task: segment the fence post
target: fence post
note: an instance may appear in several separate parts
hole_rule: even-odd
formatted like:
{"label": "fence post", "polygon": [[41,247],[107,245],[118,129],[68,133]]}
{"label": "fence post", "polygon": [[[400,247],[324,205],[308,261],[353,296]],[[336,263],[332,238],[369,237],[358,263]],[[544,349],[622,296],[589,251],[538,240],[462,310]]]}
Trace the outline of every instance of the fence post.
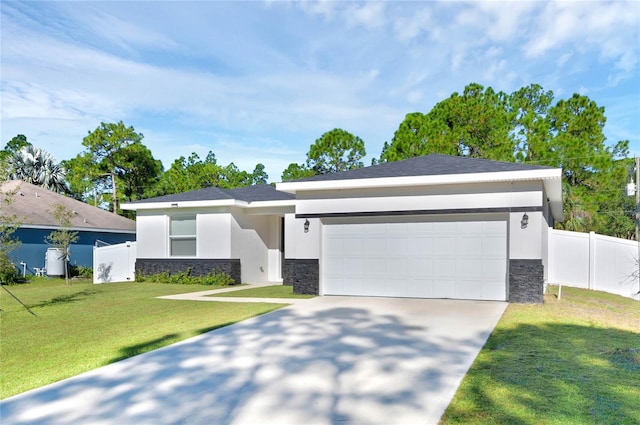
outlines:
{"label": "fence post", "polygon": [[589,234],[589,267],[588,288],[592,290],[595,289],[595,284],[596,262],[596,244],[595,231],[590,231]]}

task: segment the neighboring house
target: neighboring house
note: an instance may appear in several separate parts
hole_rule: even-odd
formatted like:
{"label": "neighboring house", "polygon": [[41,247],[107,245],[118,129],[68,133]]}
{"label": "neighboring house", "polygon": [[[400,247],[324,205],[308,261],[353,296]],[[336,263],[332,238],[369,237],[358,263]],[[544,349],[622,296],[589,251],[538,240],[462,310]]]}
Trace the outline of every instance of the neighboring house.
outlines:
{"label": "neighboring house", "polygon": [[45,242],[45,238],[53,231],[59,228],[60,224],[54,219],[53,212],[56,204],[62,205],[73,214],[70,230],[78,232],[79,240],[70,247],[71,255],[70,264],[85,267],[93,267],[93,248],[97,241],[113,244],[136,240],[135,221],[129,219],[62,195],[22,181],[14,180],[2,184],[1,188],[2,194],[13,193],[8,198],[10,202],[0,205],[0,213],[4,216],[15,216],[20,226],[12,235],[21,242],[20,247],[10,254],[12,259],[22,273],[23,269],[20,263],[26,264],[26,274],[35,274],[36,270],[44,268],[47,249],[52,247]]}
{"label": "neighboring house", "polygon": [[295,292],[337,295],[470,299],[521,302],[541,302],[547,261],[547,229],[562,217],[561,169],[530,165],[442,155],[431,155],[278,184],[275,189],[266,185],[230,190],[213,188],[139,201],[121,207],[137,211],[138,271],[143,273],[184,270],[188,266],[195,273],[206,273],[214,268],[228,271],[236,281],[250,283],[270,281],[294,285]]}

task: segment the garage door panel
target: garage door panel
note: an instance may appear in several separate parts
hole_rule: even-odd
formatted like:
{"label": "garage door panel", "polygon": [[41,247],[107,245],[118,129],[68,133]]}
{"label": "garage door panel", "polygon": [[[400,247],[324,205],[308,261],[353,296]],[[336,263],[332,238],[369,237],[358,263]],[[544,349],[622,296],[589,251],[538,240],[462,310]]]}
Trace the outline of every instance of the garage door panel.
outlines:
{"label": "garage door panel", "polygon": [[434,263],[432,259],[428,258],[413,258],[408,261],[409,266],[407,272],[411,276],[419,277],[428,276],[432,276],[434,273]]}
{"label": "garage door panel", "polygon": [[450,277],[455,275],[456,265],[456,260],[452,258],[443,259],[442,257],[438,259],[434,259],[433,266],[433,271],[434,277],[439,278],[445,278]]}
{"label": "garage door panel", "polygon": [[367,239],[366,243],[364,247],[365,253],[369,256],[380,256],[384,257],[387,253],[387,242],[386,237],[382,236],[371,236],[369,235]]}
{"label": "garage door panel", "polygon": [[347,295],[412,297],[505,300],[506,296],[507,221],[488,221],[435,221],[396,223],[324,224],[323,229],[322,281],[324,294]]}
{"label": "garage door panel", "polygon": [[506,236],[506,226],[504,221],[483,221],[480,225],[484,234],[495,235],[501,235]]}
{"label": "garage door panel", "polygon": [[482,252],[485,257],[492,256],[492,257],[505,258],[506,256],[506,250],[505,237],[500,237],[491,236],[483,238],[482,243]]}
{"label": "garage door panel", "polygon": [[364,292],[358,295],[365,295],[369,294],[373,296],[385,296],[386,284],[386,279],[380,278],[371,278],[366,281],[366,286],[363,290]]}
{"label": "garage door panel", "polygon": [[470,256],[468,255],[476,256],[482,253],[483,238],[478,236],[459,236],[456,242],[457,244],[457,249],[456,254],[463,256]]}
{"label": "garage door panel", "polygon": [[411,297],[422,298],[433,298],[433,279],[412,279],[409,283],[407,296]]}
{"label": "garage door panel", "polygon": [[408,247],[409,251],[415,255],[430,256],[434,254],[434,238],[430,235],[418,234],[411,237],[408,241]]}
{"label": "garage door panel", "polygon": [[324,272],[329,276],[339,276],[344,274],[344,260],[341,258],[333,258],[325,260]]}
{"label": "garage door panel", "polygon": [[364,259],[360,258],[352,258],[346,257],[342,260],[343,264],[343,273],[347,276],[362,276],[365,270],[364,265]]}
{"label": "garage door panel", "polygon": [[457,232],[456,222],[436,222],[438,223],[433,223],[434,227],[434,233],[443,234],[455,235]]}
{"label": "garage door panel", "polygon": [[343,294],[345,295],[363,296],[366,293],[365,288],[365,284],[366,280],[360,277],[356,278],[352,277],[344,277],[342,281],[342,286],[348,290]]}
{"label": "garage door panel", "polygon": [[455,298],[464,299],[482,299],[482,282],[474,279],[457,279],[456,285]]}
{"label": "garage door panel", "polygon": [[352,237],[344,239],[344,253],[348,255],[361,255],[363,252],[363,248],[365,243],[364,238],[360,237]]}
{"label": "garage door panel", "polygon": [[489,278],[495,280],[500,280],[504,281],[505,277],[505,264],[504,260],[498,259],[482,259],[482,265],[481,274],[482,278]]}
{"label": "garage door panel", "polygon": [[423,222],[419,223],[412,223],[411,230],[410,230],[412,235],[427,235],[432,236],[434,232],[434,223],[426,222]]}
{"label": "garage door panel", "polygon": [[455,262],[455,275],[462,277],[477,277],[482,274],[482,267],[483,263],[481,259],[471,259],[467,258],[465,259],[457,259]]}
{"label": "garage door panel", "polygon": [[506,300],[506,288],[504,282],[496,279],[490,279],[488,280],[483,280],[483,284],[482,287],[483,291],[482,295],[482,299],[497,300]]}
{"label": "garage door panel", "polygon": [[398,237],[396,235],[388,237],[387,242],[387,254],[392,255],[406,255],[408,252],[408,242],[407,237]]}
{"label": "garage door panel", "polygon": [[450,237],[434,237],[434,245],[438,248],[434,250],[434,255],[442,257],[444,256],[448,257],[456,254],[456,239],[454,235]]}
{"label": "garage door panel", "polygon": [[433,298],[455,298],[455,283],[454,279],[448,278],[435,278],[433,281]]}
{"label": "garage door panel", "polygon": [[365,268],[371,276],[381,275],[385,275],[388,270],[385,257],[367,258],[364,264]]}

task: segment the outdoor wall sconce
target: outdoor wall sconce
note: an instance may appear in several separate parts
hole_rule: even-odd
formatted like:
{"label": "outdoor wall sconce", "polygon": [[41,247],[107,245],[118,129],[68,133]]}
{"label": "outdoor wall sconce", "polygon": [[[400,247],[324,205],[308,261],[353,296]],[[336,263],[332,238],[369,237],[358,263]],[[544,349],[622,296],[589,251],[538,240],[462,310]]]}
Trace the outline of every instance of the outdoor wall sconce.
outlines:
{"label": "outdoor wall sconce", "polygon": [[521,222],[521,229],[523,229],[527,228],[528,224],[529,217],[528,216],[525,211],[522,217]]}
{"label": "outdoor wall sconce", "polygon": [[307,233],[309,232],[310,221],[309,223],[308,219],[305,219],[304,226],[304,232]]}

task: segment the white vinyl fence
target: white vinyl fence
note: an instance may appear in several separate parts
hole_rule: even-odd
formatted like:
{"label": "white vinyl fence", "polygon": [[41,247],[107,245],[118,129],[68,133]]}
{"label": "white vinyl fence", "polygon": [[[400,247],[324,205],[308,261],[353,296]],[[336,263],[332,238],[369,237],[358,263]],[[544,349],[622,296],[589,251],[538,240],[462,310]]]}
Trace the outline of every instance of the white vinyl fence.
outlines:
{"label": "white vinyl fence", "polygon": [[638,243],[630,240],[615,238],[594,233],[583,233],[549,229],[548,250],[548,283],[602,291],[640,300],[638,273]]}
{"label": "white vinyl fence", "polygon": [[136,242],[127,242],[119,244],[98,247],[94,247],[93,252],[93,283],[97,284],[113,282],[118,282],[135,281]]}

